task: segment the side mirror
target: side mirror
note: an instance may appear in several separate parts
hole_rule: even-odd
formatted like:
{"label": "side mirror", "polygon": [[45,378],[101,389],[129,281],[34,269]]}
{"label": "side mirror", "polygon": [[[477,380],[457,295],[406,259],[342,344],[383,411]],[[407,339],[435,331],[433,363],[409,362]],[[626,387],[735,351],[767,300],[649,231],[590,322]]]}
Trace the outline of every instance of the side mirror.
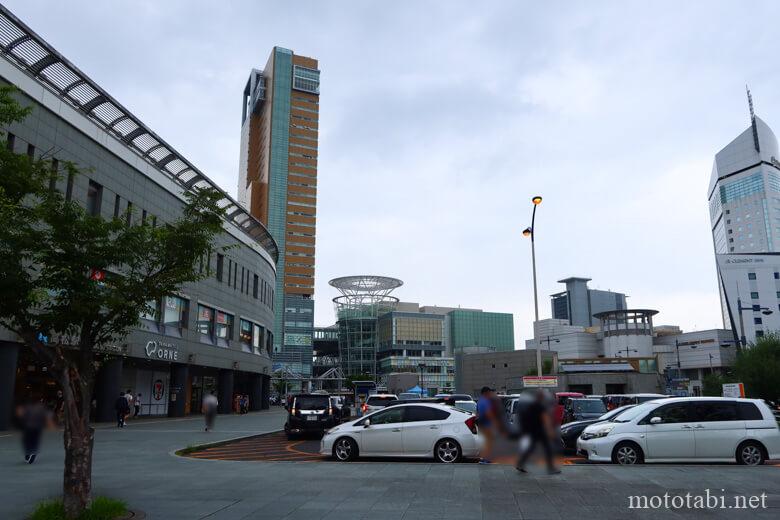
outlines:
{"label": "side mirror", "polygon": [[650,424],[659,424],[663,422],[662,418],[657,416],[650,418]]}
{"label": "side mirror", "polygon": [[364,429],[369,427],[371,423],[370,419],[366,419],[363,424]]}

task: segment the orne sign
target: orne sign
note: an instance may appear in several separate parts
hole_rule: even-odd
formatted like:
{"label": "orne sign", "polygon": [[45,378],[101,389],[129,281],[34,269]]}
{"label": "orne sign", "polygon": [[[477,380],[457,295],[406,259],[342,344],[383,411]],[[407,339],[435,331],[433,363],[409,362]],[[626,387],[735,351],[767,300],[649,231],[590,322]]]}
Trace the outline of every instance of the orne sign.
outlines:
{"label": "orne sign", "polygon": [[146,356],[150,358],[171,361],[178,361],[178,353],[177,346],[171,343],[168,343],[152,340],[147,342],[145,349]]}

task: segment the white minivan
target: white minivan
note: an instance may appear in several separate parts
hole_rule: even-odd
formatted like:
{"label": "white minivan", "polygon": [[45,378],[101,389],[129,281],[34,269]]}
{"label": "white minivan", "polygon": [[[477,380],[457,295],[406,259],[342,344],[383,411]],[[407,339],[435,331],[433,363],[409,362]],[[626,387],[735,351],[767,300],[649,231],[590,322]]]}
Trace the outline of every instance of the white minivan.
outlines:
{"label": "white minivan", "polygon": [[780,458],[780,428],[770,409],[761,399],[736,399],[713,397],[688,397],[649,401],[627,410],[608,423],[595,424],[587,427],[577,441],[577,451],[592,461],[611,462],[625,465],[646,462],[725,462],[734,461],[746,465],[761,465],[765,460]]}

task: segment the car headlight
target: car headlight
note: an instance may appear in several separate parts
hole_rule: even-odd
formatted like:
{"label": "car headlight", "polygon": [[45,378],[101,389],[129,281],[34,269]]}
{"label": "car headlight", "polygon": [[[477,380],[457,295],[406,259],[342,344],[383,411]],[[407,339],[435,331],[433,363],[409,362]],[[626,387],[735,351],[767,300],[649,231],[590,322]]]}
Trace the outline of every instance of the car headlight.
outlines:
{"label": "car headlight", "polygon": [[586,440],[596,438],[601,438],[607,436],[613,429],[615,425],[608,425],[600,428],[596,430],[590,432],[586,432],[581,435],[582,440]]}

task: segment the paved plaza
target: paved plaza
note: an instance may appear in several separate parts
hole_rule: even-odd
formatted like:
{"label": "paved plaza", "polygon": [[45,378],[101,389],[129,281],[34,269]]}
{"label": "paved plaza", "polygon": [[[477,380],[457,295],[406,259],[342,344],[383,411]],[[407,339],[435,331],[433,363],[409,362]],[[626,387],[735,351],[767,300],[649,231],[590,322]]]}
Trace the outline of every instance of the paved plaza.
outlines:
{"label": "paved plaza", "polygon": [[[285,418],[281,409],[240,416],[219,416],[215,432],[204,433],[201,418],[147,420],[134,422],[121,431],[109,425],[99,425],[96,433],[93,493],[122,499],[152,519],[340,519],[456,519],[585,518],[601,519],[635,517],[644,518],[780,518],[780,468],[770,466],[751,468],[728,465],[650,465],[628,468],[605,465],[567,465],[559,476],[547,476],[540,470],[524,476],[510,466],[450,465],[400,461],[340,463],[273,462],[205,460],[175,456],[173,452],[183,447],[279,430]],[[17,434],[0,433],[0,519],[22,519],[38,500],[57,496],[61,488],[63,456],[60,434],[52,431],[46,438],[41,458],[31,467],[23,463]],[[674,495],[704,494],[706,489],[726,496],[767,494],[768,509],[741,511],[730,509],[697,510],[629,509],[629,495],[663,496],[667,492]]]}

